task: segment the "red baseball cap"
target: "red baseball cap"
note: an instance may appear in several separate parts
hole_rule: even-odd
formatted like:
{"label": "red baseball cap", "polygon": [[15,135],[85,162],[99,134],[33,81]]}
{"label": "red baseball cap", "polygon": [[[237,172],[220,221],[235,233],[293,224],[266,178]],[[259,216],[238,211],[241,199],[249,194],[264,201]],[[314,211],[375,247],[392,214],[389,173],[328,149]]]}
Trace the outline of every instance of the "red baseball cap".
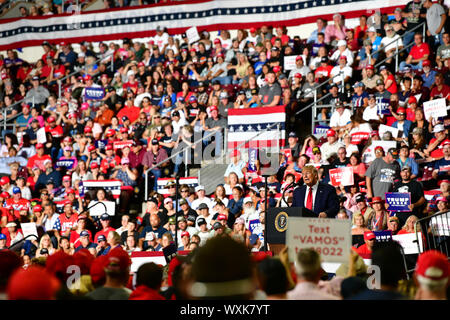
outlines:
{"label": "red baseball cap", "polygon": [[423,283],[432,284],[436,284],[440,282],[444,283],[447,282],[450,274],[450,264],[446,256],[442,253],[436,250],[428,250],[419,255],[416,265],[415,272],[417,276],[418,281]]}
{"label": "red baseball cap", "polygon": [[190,236],[189,232],[185,231],[181,233],[181,237],[187,236],[190,237]]}
{"label": "red baseball cap", "polygon": [[4,185],[10,183],[10,180],[8,176],[5,176],[1,178],[0,181],[0,185]]}
{"label": "red baseball cap", "polygon": [[401,107],[402,108],[398,108],[397,113],[400,114],[405,114],[406,113],[406,109]]}
{"label": "red baseball cap", "polygon": [[376,146],[374,150],[376,151],[381,149],[383,152],[384,150],[382,146],[377,146],[377,148]]}
{"label": "red baseball cap", "polygon": [[121,127],[120,129],[120,133],[128,133],[128,129],[124,127]]}
{"label": "red baseball cap", "polygon": [[221,44],[221,40],[217,38],[214,40],[214,44]]}
{"label": "red baseball cap", "polygon": [[302,79],[302,75],[299,73],[297,73],[293,76],[296,78]]}
{"label": "red baseball cap", "polygon": [[423,68],[425,66],[430,66],[431,64],[430,60],[424,60],[422,63]]}
{"label": "red baseball cap", "polygon": [[212,110],[218,111],[218,107],[214,105],[210,106],[210,111],[214,111]]}
{"label": "red baseball cap", "polygon": [[19,268],[13,273],[9,280],[6,292],[9,300],[51,300],[55,298],[55,294],[59,289],[61,285],[58,279],[43,268],[34,264],[26,269]]}
{"label": "red baseball cap", "polygon": [[275,66],[274,68],[273,66],[273,71],[276,73],[280,71],[281,70],[280,66]]}
{"label": "red baseball cap", "polygon": [[92,133],[92,128],[88,126],[87,125],[84,129],[84,133]]}
{"label": "red baseball cap", "polygon": [[72,138],[69,136],[66,137],[62,140],[65,142],[72,142]]}
{"label": "red baseball cap", "polygon": [[374,66],[372,65],[368,65],[364,68],[374,70]]}
{"label": "red baseball cap", "polygon": [[114,136],[116,133],[117,132],[113,129],[109,129],[106,134],[106,136]]}
{"label": "red baseball cap", "polygon": [[252,27],[252,29],[251,27],[249,31],[252,33],[255,33],[256,32],[256,28]]}
{"label": "red baseball cap", "polygon": [[99,166],[97,162],[93,162],[92,164],[91,162],[91,169],[95,169],[99,168]]}
{"label": "red baseball cap", "polygon": [[113,146],[111,144],[107,144],[109,145],[106,145],[105,150],[113,150]]}
{"label": "red baseball cap", "polygon": [[50,123],[55,122],[55,118],[52,116],[51,116],[47,118],[47,122],[48,122]]}
{"label": "red baseball cap", "polygon": [[39,149],[44,148],[43,144],[39,143],[37,143],[35,147],[37,149]]}
{"label": "red baseball cap", "polygon": [[87,110],[89,107],[89,103],[85,102],[81,104],[81,108],[79,109],[83,110]]}
{"label": "red baseball cap", "polygon": [[347,57],[344,55],[342,55],[338,58],[341,60],[346,60],[347,62]]}
{"label": "red baseball cap", "polygon": [[42,210],[42,206],[38,204],[33,207],[33,212],[41,212]]}
{"label": "red baseball cap", "polygon": [[107,256],[107,259],[105,267],[106,270],[116,271],[120,271],[122,272],[127,271],[129,267],[131,264],[131,260],[127,252],[122,249],[123,248],[117,247],[119,248],[112,249]]}
{"label": "red baseball cap", "polygon": [[5,199],[10,198],[10,194],[6,191],[3,191],[0,195],[0,197],[5,198]]}
{"label": "red baseball cap", "polygon": [[326,132],[327,137],[333,136],[333,138],[336,134],[336,132],[332,129],[327,130],[327,134]]}
{"label": "red baseball cap", "polygon": [[301,55],[298,55],[295,60],[297,61],[302,60],[303,62],[303,59]]}
{"label": "red baseball cap", "polygon": [[63,206],[70,205],[72,205],[72,201],[70,200],[64,200],[63,202]]}
{"label": "red baseball cap", "polygon": [[218,221],[227,220],[227,219],[226,215],[222,214],[219,214],[217,219]]}
{"label": "red baseball cap", "polygon": [[417,103],[417,100],[415,96],[410,96],[408,100],[408,104]]}
{"label": "red baseball cap", "polygon": [[85,74],[87,75],[84,75],[83,80],[84,78],[84,82],[85,81],[91,80],[91,76],[89,74]]}
{"label": "red baseball cap", "polygon": [[88,148],[88,152],[91,152],[95,150],[97,148],[93,145],[90,145]]}
{"label": "red baseball cap", "polygon": [[67,175],[63,177],[63,181],[71,181],[71,176]]}
{"label": "red baseball cap", "polygon": [[376,237],[374,233],[375,232],[369,231],[365,232],[364,233],[364,240],[368,240],[375,239]]}
{"label": "red baseball cap", "polygon": [[139,62],[137,66],[139,67],[144,66],[145,68],[145,64],[143,62]]}

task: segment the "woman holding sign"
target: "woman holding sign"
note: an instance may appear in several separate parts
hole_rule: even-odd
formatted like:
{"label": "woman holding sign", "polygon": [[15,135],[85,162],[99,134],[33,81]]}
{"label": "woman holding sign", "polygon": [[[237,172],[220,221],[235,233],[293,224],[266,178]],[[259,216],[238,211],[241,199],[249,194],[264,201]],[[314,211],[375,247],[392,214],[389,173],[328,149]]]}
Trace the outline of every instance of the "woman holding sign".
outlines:
{"label": "woman holding sign", "polygon": [[367,220],[367,224],[368,228],[372,231],[379,231],[386,230],[387,228],[387,224],[389,216],[387,211],[385,210],[384,201],[381,197],[373,197],[372,201],[370,204],[375,211],[370,214]]}

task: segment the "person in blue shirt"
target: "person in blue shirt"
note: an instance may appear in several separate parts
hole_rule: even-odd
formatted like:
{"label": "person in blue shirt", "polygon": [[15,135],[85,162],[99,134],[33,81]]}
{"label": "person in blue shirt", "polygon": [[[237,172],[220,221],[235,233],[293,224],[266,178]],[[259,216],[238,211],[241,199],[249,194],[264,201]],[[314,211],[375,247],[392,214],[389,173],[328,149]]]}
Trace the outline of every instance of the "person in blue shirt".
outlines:
{"label": "person in blue shirt", "polygon": [[408,138],[413,122],[409,120],[406,119],[406,109],[404,108],[398,108],[397,112],[396,112],[398,116],[398,120],[393,123],[392,127],[402,130],[403,132],[402,138]]}
{"label": "person in blue shirt", "polygon": [[156,238],[157,239],[161,239],[162,235],[167,232],[169,231],[162,226],[161,225],[161,221],[158,215],[156,214],[151,214],[150,217],[150,225],[143,228],[139,237],[139,246],[142,250],[146,250],[147,241],[145,240],[147,233],[153,232]]}
{"label": "person in blue shirt", "polygon": [[414,158],[409,157],[409,147],[406,145],[402,145],[399,150],[399,159],[398,157],[397,161],[399,164],[401,169],[403,169],[403,167],[407,166],[411,168],[411,179],[415,179],[418,176],[419,172],[419,167],[417,163],[414,159]]}
{"label": "person in blue shirt", "polygon": [[259,61],[257,61],[254,65],[254,70],[255,74],[259,76],[262,72],[262,68],[267,62],[267,56],[265,52],[260,52],[259,55]]}
{"label": "person in blue shirt", "polygon": [[364,90],[365,86],[363,82],[358,82],[352,87],[356,90],[351,100],[353,107],[364,107],[368,105],[368,100],[369,96],[367,92]]}
{"label": "person in blue shirt", "polygon": [[309,37],[307,41],[308,44],[317,42],[317,37],[318,33],[325,33],[326,25],[326,21],[323,19],[322,18],[318,18],[316,22],[317,24],[317,29],[314,30]]}
{"label": "person in blue shirt", "polygon": [[446,143],[445,145],[444,143],[443,149],[444,157],[434,162],[434,169],[432,175],[434,179],[440,180],[444,179],[448,179],[450,178],[449,174],[450,170],[450,143]]}
{"label": "person in blue shirt", "polygon": [[60,45],[62,49],[63,50],[59,53],[58,58],[61,62],[66,68],[67,69],[72,70],[77,60],[77,55],[66,42],[61,42]]}
{"label": "person in blue shirt", "polygon": [[104,235],[99,235],[97,241],[98,241],[97,252],[97,257],[99,256],[108,254],[111,248],[111,246],[107,243],[106,238]]}
{"label": "person in blue shirt", "polygon": [[424,60],[422,63],[423,70],[424,72],[422,75],[423,82],[423,86],[429,88],[430,90],[435,81],[435,77],[437,73],[436,71],[431,69],[431,64],[430,60]]}
{"label": "person in blue shirt", "polygon": [[[229,214],[233,215],[234,218],[238,217],[242,213],[243,207],[243,200],[242,196],[243,192],[242,188],[238,186],[235,186],[232,191],[232,200],[231,198],[227,206],[229,210]],[[229,219],[232,218],[229,215]]]}
{"label": "person in blue shirt", "polygon": [[94,255],[95,255],[97,246],[95,243],[91,242],[90,241],[89,236],[89,232],[85,230],[83,230],[80,234],[80,245],[77,247],[76,247],[74,252],[77,252],[83,249],[87,249]]}

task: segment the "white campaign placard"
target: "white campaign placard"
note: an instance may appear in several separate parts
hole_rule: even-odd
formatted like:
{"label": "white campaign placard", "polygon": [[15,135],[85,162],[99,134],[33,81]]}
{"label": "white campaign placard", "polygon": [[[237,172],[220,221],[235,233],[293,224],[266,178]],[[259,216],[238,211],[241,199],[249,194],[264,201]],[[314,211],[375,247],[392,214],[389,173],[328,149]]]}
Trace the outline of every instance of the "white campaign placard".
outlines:
{"label": "white campaign placard", "polygon": [[379,132],[380,138],[386,132],[391,132],[393,137],[396,138],[397,138],[400,130],[396,128],[389,126],[385,126],[387,125],[380,124],[379,128]]}
{"label": "white campaign placard", "polygon": [[43,144],[47,142],[45,130],[45,128],[40,128],[36,133],[37,139],[37,143],[39,143]]}
{"label": "white campaign placard", "polygon": [[32,223],[22,223],[20,224],[24,238],[30,235],[35,235],[37,240],[38,236],[37,230],[36,226],[36,223],[34,222],[30,222]]}
{"label": "white campaign placard", "polygon": [[197,27],[194,26],[186,30],[186,35],[189,41],[189,44],[191,44],[201,39],[198,33]]}
{"label": "white campaign placard", "polygon": [[290,259],[293,261],[300,249],[312,248],[319,252],[323,262],[334,262],[343,263],[348,262],[352,240],[351,231],[351,224],[350,220],[329,219],[293,217],[288,217],[288,227],[286,233],[286,243],[288,247]]}
{"label": "white campaign placard", "polygon": [[444,98],[423,102],[423,108],[425,117],[428,121],[432,116],[435,119],[439,117],[443,117],[447,116],[447,112],[446,99]]}
{"label": "white campaign placard", "polygon": [[287,70],[291,70],[296,69],[296,55],[292,56],[285,56],[284,59],[284,69]]}
{"label": "white campaign placard", "polygon": [[[416,234],[414,233],[409,233],[407,234],[393,235],[392,238],[393,240],[398,242],[403,248],[404,252],[404,254],[419,254],[419,247],[418,249]],[[418,240],[420,248],[420,252],[424,251],[423,250],[423,243],[422,234],[420,231],[418,234]]]}
{"label": "white campaign placard", "polygon": [[372,141],[371,146],[367,147],[363,154],[362,158],[362,162],[364,163],[368,163],[373,161],[374,159],[375,161],[375,149],[377,146],[381,146],[385,152],[385,153],[391,148],[395,148],[397,143],[396,141],[388,141],[378,140],[376,141]]}
{"label": "white campaign placard", "polygon": [[[94,206],[95,203],[98,203],[98,201],[92,201],[89,203],[89,207],[93,207],[88,211],[90,212],[90,216],[99,216],[105,213],[105,208],[104,206],[100,204]],[[113,216],[115,215],[115,202],[111,201],[102,201],[102,203],[106,205],[108,215]]]}

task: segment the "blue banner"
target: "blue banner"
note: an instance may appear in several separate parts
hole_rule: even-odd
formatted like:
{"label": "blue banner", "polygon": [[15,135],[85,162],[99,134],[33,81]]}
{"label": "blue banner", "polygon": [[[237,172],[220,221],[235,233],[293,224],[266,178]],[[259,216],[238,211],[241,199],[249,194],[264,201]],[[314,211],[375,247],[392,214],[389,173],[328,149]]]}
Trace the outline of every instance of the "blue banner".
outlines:
{"label": "blue banner", "polygon": [[326,133],[330,128],[329,126],[323,126],[319,125],[314,128],[314,134],[317,135],[325,135]]}
{"label": "blue banner", "polygon": [[105,94],[105,92],[103,88],[92,87],[89,87],[85,88],[85,99],[88,100],[100,100],[104,98]]}
{"label": "blue banner", "polygon": [[390,101],[389,99],[384,98],[380,97],[376,97],[376,101],[378,114],[387,115],[391,115],[391,113],[389,109]]}
{"label": "blue banner", "polygon": [[108,144],[108,140],[96,140],[95,143],[95,147],[99,149],[105,149],[106,145]]}
{"label": "blue banner", "polygon": [[261,223],[259,219],[249,220],[249,230],[250,230],[252,234],[257,234],[259,238],[262,242],[264,241],[264,237],[263,228]]}
{"label": "blue banner", "polygon": [[388,230],[383,230],[385,231],[374,231],[374,233],[376,237],[376,241],[379,242],[388,242],[392,240],[392,231]]}
{"label": "blue banner", "polygon": [[64,160],[60,160],[56,162],[56,167],[68,169],[73,169],[75,160],[71,159],[68,159]]}
{"label": "blue banner", "polygon": [[398,212],[410,212],[409,206],[411,203],[411,194],[409,193],[391,192],[385,194],[386,203],[390,206],[386,209],[389,211]]}
{"label": "blue banner", "polygon": [[248,172],[256,172],[257,170],[256,163],[258,156],[258,149],[256,148],[249,148],[248,150],[249,154],[248,167]]}

